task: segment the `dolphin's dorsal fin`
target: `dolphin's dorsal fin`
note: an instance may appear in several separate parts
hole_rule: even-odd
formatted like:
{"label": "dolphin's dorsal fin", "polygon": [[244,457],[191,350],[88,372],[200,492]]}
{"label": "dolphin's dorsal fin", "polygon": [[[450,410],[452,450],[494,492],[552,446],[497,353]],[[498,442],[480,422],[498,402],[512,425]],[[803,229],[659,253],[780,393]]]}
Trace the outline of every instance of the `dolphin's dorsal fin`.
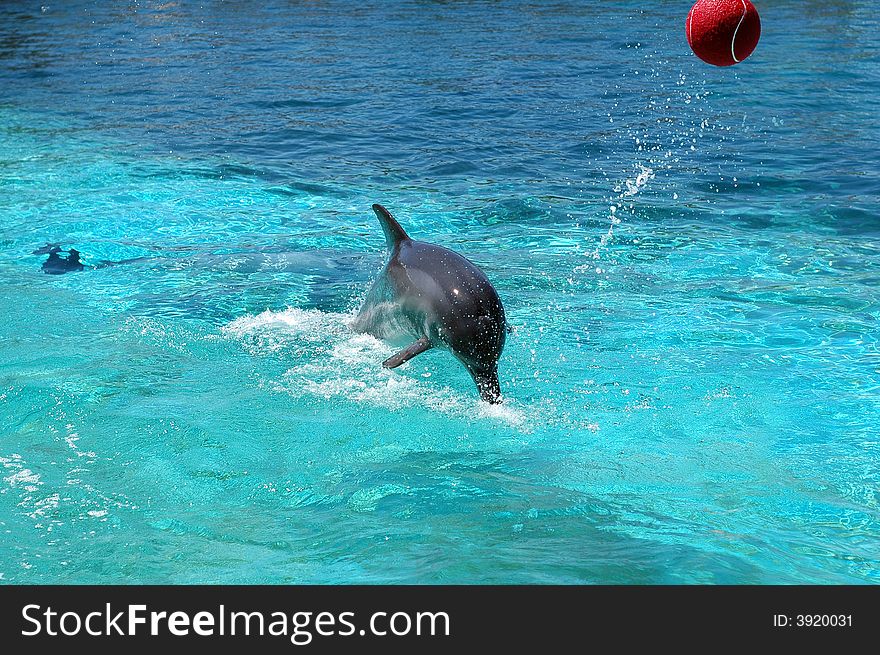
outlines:
{"label": "dolphin's dorsal fin", "polygon": [[386,208],[379,204],[373,204],[372,207],[378,218],[385,234],[387,247],[389,251],[393,251],[401,241],[409,240],[408,236],[396,220]]}

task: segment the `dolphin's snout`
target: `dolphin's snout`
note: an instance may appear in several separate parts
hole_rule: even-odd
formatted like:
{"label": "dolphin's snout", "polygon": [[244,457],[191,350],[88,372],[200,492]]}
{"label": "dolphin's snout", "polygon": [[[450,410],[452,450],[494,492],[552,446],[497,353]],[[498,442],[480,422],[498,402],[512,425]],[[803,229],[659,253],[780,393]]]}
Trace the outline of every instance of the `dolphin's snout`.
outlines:
{"label": "dolphin's snout", "polygon": [[471,373],[476,384],[482,400],[491,404],[497,404],[502,402],[500,386],[497,371],[483,373],[475,372]]}

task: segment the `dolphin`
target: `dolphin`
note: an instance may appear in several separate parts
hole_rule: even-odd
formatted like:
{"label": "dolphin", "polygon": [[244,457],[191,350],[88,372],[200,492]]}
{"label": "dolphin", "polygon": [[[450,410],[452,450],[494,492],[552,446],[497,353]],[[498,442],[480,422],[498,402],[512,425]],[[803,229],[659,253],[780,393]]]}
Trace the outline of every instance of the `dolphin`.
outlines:
{"label": "dolphin", "polygon": [[389,260],[373,284],[352,325],[353,329],[390,342],[408,345],[382,363],[385,368],[393,369],[431,348],[447,349],[465,367],[472,377],[483,401],[496,404],[502,400],[498,374],[498,362],[509,330],[502,304],[496,291],[480,269],[462,256],[446,248],[411,239],[388,210],[375,203],[372,207],[385,233]]}

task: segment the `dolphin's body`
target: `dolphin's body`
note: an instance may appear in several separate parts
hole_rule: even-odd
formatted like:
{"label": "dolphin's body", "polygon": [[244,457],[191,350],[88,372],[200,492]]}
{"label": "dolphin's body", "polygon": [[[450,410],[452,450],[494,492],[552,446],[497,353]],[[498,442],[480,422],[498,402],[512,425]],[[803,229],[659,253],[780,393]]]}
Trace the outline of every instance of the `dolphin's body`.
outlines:
{"label": "dolphin's body", "polygon": [[462,363],[474,379],[482,400],[497,404],[501,399],[497,363],[504,346],[508,328],[503,307],[496,291],[481,270],[465,258],[446,248],[410,239],[392,215],[381,205],[375,203],[372,207],[382,225],[390,257],[386,265],[374,283],[353,324],[354,329],[386,340],[410,344],[383,363],[386,368],[394,368],[430,348],[438,347],[447,349]]}

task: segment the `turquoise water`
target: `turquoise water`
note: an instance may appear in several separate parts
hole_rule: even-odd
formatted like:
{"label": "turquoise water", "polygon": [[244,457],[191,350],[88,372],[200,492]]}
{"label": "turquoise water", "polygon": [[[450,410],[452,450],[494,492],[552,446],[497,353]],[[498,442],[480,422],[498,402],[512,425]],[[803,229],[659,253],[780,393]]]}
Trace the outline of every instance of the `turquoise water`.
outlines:
{"label": "turquoise water", "polygon": [[[873,2],[764,1],[762,40],[752,58],[731,69],[712,69],[690,54],[683,33],[689,2],[385,2],[65,3],[0,8],[0,582],[14,583],[859,583],[880,581],[880,394],[880,320],[879,21]],[[453,248],[480,265],[498,289],[514,327],[500,364],[504,405],[481,405],[467,373],[446,352],[428,352],[394,372],[379,366],[393,349],[346,326],[385,257],[372,202],[386,204],[413,236]],[[92,269],[62,276],[43,275],[35,250],[49,241],[78,249]]]}

